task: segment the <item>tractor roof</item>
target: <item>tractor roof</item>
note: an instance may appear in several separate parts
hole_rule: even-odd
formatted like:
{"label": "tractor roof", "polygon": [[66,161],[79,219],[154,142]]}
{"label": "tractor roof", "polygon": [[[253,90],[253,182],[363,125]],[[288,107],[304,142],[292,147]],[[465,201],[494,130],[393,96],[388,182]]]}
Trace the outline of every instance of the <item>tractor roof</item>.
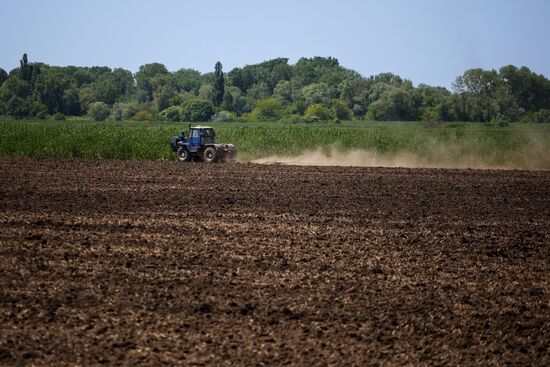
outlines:
{"label": "tractor roof", "polygon": [[212,129],[212,127],[206,126],[194,126],[196,127],[191,127],[191,129]]}

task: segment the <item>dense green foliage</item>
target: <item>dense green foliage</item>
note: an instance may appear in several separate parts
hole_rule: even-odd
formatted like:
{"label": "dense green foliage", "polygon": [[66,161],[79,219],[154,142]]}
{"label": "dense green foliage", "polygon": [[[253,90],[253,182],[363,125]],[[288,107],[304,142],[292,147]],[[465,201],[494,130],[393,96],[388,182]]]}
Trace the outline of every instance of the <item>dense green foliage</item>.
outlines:
{"label": "dense green foliage", "polygon": [[106,120],[109,116],[110,113],[109,108],[107,104],[103,102],[94,102],[89,105],[88,114],[94,121],[102,121]]}
{"label": "dense green foliage", "polygon": [[311,122],[324,121],[332,120],[335,116],[335,113],[325,105],[321,103],[315,103],[317,104],[310,105],[305,112],[305,116],[306,120]]}
{"label": "dense green foliage", "polygon": [[283,107],[281,101],[275,98],[266,98],[257,101],[254,109],[251,115],[252,119],[257,120],[279,120],[283,115]]}
{"label": "dense green foliage", "polygon": [[[387,158],[407,156],[438,165],[466,165],[474,163],[478,165],[550,169],[550,159],[546,153],[550,150],[550,125],[512,124],[504,127],[494,126],[490,124],[398,122],[367,122],[357,121],[344,124],[324,123],[307,123],[291,124],[282,122],[230,123],[211,123],[216,129],[218,142],[236,143],[239,159],[248,160],[274,155],[292,156],[308,150],[336,148],[342,152],[358,149],[374,153]],[[182,128],[182,123],[158,122],[89,122],[71,118],[63,122],[36,120],[24,121],[0,120],[0,156],[141,159],[175,159],[174,153],[170,151],[168,142],[171,136],[178,134]]]}
{"label": "dense green foliage", "polygon": [[94,115],[89,111],[100,102],[106,105],[112,120],[179,120],[208,121],[214,116],[234,116],[243,121],[262,120],[303,121],[307,110],[312,122],[317,120],[311,109],[319,111],[330,110],[330,117],[342,120],[358,119],[381,120],[470,121],[506,123],[514,121],[549,122],[550,98],[550,80],[523,67],[506,66],[498,70],[472,69],[457,77],[452,92],[444,88],[421,84],[415,87],[412,82],[391,73],[386,73],[365,77],[354,71],[341,66],[336,58],[327,57],[302,58],[294,65],[289,64],[287,58],[280,58],[253,65],[235,68],[224,75],[221,62],[216,63],[214,72],[202,74],[192,69],[181,69],[171,73],[162,63],[143,64],[134,75],[128,70],[103,67],[59,67],[29,62],[26,53],[21,60],[19,67],[7,73],[0,68],[0,115],[8,115],[16,118],[31,117],[45,118],[58,112],[68,116]]}
{"label": "dense green foliage", "polygon": [[183,115],[183,119],[187,121],[200,122],[209,121],[214,113],[214,110],[211,102],[199,99],[195,99],[184,102],[183,107],[184,111]]}
{"label": "dense green foliage", "polygon": [[164,121],[170,121],[175,122],[180,121],[180,120],[182,116],[182,110],[180,107],[174,106],[170,106],[164,110],[159,113],[159,120]]}

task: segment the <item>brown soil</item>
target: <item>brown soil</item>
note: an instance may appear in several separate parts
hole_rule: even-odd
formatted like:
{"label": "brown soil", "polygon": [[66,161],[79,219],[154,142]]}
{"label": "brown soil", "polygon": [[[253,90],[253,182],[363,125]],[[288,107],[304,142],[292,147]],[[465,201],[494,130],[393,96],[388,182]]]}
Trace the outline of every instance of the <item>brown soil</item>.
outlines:
{"label": "brown soil", "polygon": [[0,365],[122,364],[243,365],[550,365],[550,172],[322,167],[240,164],[210,165],[167,162],[0,159]]}

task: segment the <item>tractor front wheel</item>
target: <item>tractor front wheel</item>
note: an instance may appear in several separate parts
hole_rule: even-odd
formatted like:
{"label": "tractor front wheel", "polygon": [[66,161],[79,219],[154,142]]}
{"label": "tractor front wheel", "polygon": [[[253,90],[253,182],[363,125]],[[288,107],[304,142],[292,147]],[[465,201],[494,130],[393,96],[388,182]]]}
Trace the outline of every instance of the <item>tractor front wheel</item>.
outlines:
{"label": "tractor front wheel", "polygon": [[189,162],[191,159],[190,153],[189,153],[188,149],[184,147],[180,147],[176,152],[178,160],[181,162]]}
{"label": "tractor front wheel", "polygon": [[207,147],[204,151],[203,155],[203,159],[205,163],[212,163],[216,162],[217,158],[217,152],[215,148],[213,147]]}

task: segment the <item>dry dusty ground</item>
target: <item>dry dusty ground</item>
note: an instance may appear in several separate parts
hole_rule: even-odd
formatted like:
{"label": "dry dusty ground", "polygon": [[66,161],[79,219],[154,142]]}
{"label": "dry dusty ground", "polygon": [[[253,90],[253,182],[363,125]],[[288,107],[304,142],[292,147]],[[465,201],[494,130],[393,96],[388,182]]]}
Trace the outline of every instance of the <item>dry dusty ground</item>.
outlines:
{"label": "dry dusty ground", "polygon": [[550,365],[550,172],[313,167],[243,164],[207,165],[164,162],[0,159],[0,365],[125,364],[238,365]]}

